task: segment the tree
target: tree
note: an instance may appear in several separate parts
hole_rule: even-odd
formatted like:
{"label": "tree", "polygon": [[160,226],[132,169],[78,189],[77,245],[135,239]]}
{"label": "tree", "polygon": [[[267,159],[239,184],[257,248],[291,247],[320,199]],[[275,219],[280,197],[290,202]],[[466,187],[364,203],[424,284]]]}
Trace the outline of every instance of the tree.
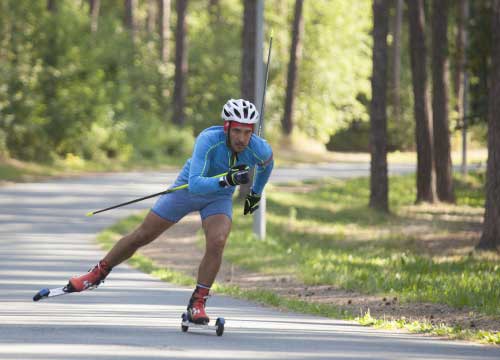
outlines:
{"label": "tree", "polygon": [[433,96],[432,100],[433,118],[434,144],[434,159],[436,174],[436,185],[438,198],[442,201],[451,203],[455,202],[453,187],[450,137],[448,113],[448,93],[449,89],[448,72],[448,58],[447,54],[448,50],[447,32],[448,4],[448,0],[432,1],[432,76]]}
{"label": "tree", "polygon": [[170,26],[170,12],[171,0],[158,0],[159,25],[160,45],[160,58],[162,63],[166,63],[168,60],[169,52],[168,54],[170,34],[169,28]]}
{"label": "tree", "polygon": [[133,41],[137,40],[136,39],[137,26],[136,24],[135,13],[137,6],[137,0],[125,0],[125,11],[124,22],[125,26],[130,32]]}
{"label": "tree", "polygon": [[302,12],[303,4],[303,0],[296,0],[295,4],[293,28],[292,29],[292,42],[290,48],[290,57],[288,69],[284,116],[282,120],[282,131],[285,136],[290,136],[293,130],[293,115],[296,85],[297,81],[297,75],[298,67],[301,55],[301,50],[302,46],[301,42],[304,30]]}
{"label": "tree", "polygon": [[491,31],[492,37],[491,70],[489,74],[489,82],[490,86],[489,90],[488,119],[488,157],[486,187],[486,201],[482,235],[479,243],[476,248],[483,250],[496,250],[500,245],[500,0],[494,0],[492,4],[492,22]]}
{"label": "tree", "polygon": [[388,199],[387,154],[387,126],[386,103],[387,75],[387,64],[388,54],[387,45],[388,23],[388,0],[373,0],[373,65],[371,85],[372,89],[372,97],[370,109],[370,122],[371,126],[370,133],[371,157],[370,182],[370,207],[386,212],[389,212]]}
{"label": "tree", "polygon": [[92,33],[96,33],[98,28],[98,22],[100,6],[100,0],[89,0],[89,13],[91,20],[91,31]]}
{"label": "tree", "polygon": [[52,13],[56,13],[58,8],[57,5],[57,1],[55,0],[47,0],[47,10]]}
{"label": "tree", "polygon": [[186,36],[187,30],[186,16],[188,0],[176,0],[177,24],[176,28],[175,57],[175,67],[174,84],[173,105],[174,109],[173,116],[173,122],[178,125],[184,125],[185,121],[185,115],[184,111],[186,94],[185,80],[188,69]]}
{"label": "tree", "polygon": [[396,6],[394,20],[393,43],[393,86],[392,90],[393,110],[394,121],[398,123],[401,121],[400,87],[401,67],[401,34],[402,30],[403,8],[403,0],[396,0]]}
{"label": "tree", "polygon": [[[255,62],[256,40],[257,8],[257,1],[251,0],[244,0],[242,39],[241,47],[242,51],[241,76],[240,90],[242,98],[250,101],[255,104],[256,80],[256,66]],[[238,197],[243,200],[250,191],[251,185],[251,181],[248,184],[240,185]]]}
{"label": "tree", "polygon": [[412,81],[414,97],[414,112],[416,128],[415,129],[417,153],[417,165],[416,184],[417,190],[416,203],[425,202],[434,202],[436,197],[435,180],[435,172],[433,164],[433,149],[432,124],[430,116],[429,99],[426,64],[427,58],[427,49],[425,41],[425,17],[423,0],[407,0],[408,7],[410,40],[410,50]]}
{"label": "tree", "polygon": [[458,115],[459,123],[462,128],[462,171],[464,175],[466,175],[467,169],[467,124],[465,110],[465,103],[466,91],[465,87],[466,79],[465,75],[466,53],[466,25],[468,18],[468,9],[469,5],[468,0],[459,0],[457,8],[458,12],[457,17],[456,51],[456,65],[454,87],[456,101],[455,110]]}
{"label": "tree", "polygon": [[148,36],[150,36],[155,32],[157,16],[156,13],[158,8],[160,7],[157,1],[153,0],[148,0],[146,6],[147,6],[146,11],[146,29]]}
{"label": "tree", "polygon": [[240,84],[241,88],[241,94],[242,98],[255,103],[256,71],[255,61],[256,39],[256,26],[257,6],[257,2],[252,0],[245,0],[244,2],[242,40],[242,45],[241,82]]}

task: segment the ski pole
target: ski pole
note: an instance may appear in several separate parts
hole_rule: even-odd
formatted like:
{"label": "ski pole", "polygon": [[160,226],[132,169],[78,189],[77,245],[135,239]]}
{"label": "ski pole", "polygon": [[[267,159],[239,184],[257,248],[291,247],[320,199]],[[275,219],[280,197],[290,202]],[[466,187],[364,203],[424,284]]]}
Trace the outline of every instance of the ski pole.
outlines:
{"label": "ski pole", "polygon": [[[188,187],[188,184],[185,184],[172,188],[153,194],[149,195],[136,199],[126,202],[122,203],[106,208],[87,213],[85,216],[90,217],[96,214],[106,211],[121,207],[134,203],[142,201],[151,198],[161,195],[171,193]],[[213,176],[212,178],[215,178],[227,175],[229,173],[227,172],[221,174]]]}
{"label": "ski pole", "polygon": [[264,115],[265,105],[265,100],[267,85],[269,73],[269,66],[271,55],[273,36],[272,31],[271,33],[270,40],[267,59],[266,70],[264,87],[261,101],[260,118],[257,135],[260,136],[262,131]]}

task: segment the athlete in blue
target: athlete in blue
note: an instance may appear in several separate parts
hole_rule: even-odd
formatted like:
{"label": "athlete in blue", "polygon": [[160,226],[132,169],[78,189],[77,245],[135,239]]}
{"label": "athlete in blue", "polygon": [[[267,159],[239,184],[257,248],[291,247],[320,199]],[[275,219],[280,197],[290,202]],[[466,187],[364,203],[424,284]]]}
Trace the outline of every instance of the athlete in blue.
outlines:
{"label": "athlete in blue", "polygon": [[273,157],[271,148],[267,142],[253,133],[254,127],[259,121],[258,111],[250,101],[230,99],[224,106],[221,114],[225,126],[213,126],[202,131],[196,140],[192,156],[185,164],[173,186],[188,184],[187,188],[163,195],[158,200],[139,227],[130,234],[120,239],[102,260],[89,273],[69,279],[69,285],[77,292],[99,285],[114,267],[131,257],[141,247],[148,244],[190,212],[199,211],[206,240],[206,250],[198,270],[197,285],[189,301],[188,312],[191,321],[203,324],[210,322],[205,310],[205,305],[210,289],[220,268],[224,248],[231,228],[232,210],[232,196],[237,185],[249,183],[249,168],[257,167],[250,193],[245,200],[244,215],[253,213],[257,208],[264,188],[270,176],[273,166]]}

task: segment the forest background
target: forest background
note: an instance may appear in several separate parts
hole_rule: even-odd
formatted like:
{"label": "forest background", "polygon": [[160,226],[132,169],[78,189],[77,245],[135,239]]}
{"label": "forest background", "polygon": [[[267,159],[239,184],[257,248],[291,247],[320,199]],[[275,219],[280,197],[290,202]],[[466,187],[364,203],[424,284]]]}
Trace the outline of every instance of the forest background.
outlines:
{"label": "forest background", "polygon": [[[229,98],[239,98],[241,93],[242,37],[244,15],[243,1],[188,1],[185,16],[185,95],[182,120],[175,111],[174,86],[177,13],[175,2],[171,4],[167,22],[161,17],[159,1],[50,1],[9,0],[0,2],[0,156],[45,163],[64,162],[75,165],[88,161],[104,164],[129,163],[177,163],[189,156],[195,136],[204,128],[220,123],[219,113],[222,104]],[[297,67],[298,85],[294,97],[294,125],[291,144],[306,138],[330,150],[369,151],[369,111],[371,90],[373,14],[371,1],[319,0],[304,3],[303,12],[303,35],[300,45],[300,61]],[[290,0],[265,1],[265,40],[274,33],[274,45],[266,103],[266,136],[273,144],[291,141],[282,129],[295,2]],[[491,42],[490,1],[475,1],[470,4],[471,15],[466,25],[469,33],[466,70],[469,75],[469,127],[474,142],[484,145],[486,138],[488,56]],[[398,90],[400,105],[394,110],[394,96],[388,96],[388,151],[415,150],[415,134],[408,26],[401,26],[401,64]],[[458,63],[455,41],[457,30],[457,2],[451,2],[448,25],[450,72],[454,74]],[[459,148],[461,119],[456,109],[457,93],[450,91],[450,126],[454,147]],[[390,20],[388,47],[394,47],[394,21]],[[394,87],[395,77],[389,74],[389,93]],[[393,5],[390,9],[392,19],[396,10]],[[389,56],[389,69],[395,59]]]}

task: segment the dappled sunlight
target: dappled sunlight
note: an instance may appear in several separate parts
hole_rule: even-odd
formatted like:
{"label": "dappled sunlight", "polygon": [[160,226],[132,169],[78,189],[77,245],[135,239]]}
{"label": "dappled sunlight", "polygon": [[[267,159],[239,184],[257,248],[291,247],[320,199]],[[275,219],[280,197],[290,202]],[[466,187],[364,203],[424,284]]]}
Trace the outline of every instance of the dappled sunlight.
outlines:
{"label": "dappled sunlight", "polygon": [[401,208],[400,213],[402,216],[409,215],[418,219],[430,220],[437,221],[441,220],[451,222],[465,222],[469,223],[472,222],[481,223],[484,216],[484,209],[465,205],[456,205],[441,203],[436,204],[422,204],[405,206]]}
{"label": "dappled sunlight", "polygon": [[[269,195],[268,208],[268,235],[265,240],[257,243],[237,236],[236,244],[231,244],[228,250],[228,258],[240,265],[271,275],[292,274],[296,281],[315,286],[329,285],[346,290],[354,290],[365,294],[392,293],[407,301],[427,301],[445,303],[456,308],[470,307],[485,314],[498,315],[497,300],[500,296],[498,282],[498,255],[481,258],[474,255],[474,246],[479,238],[483,213],[483,208],[471,204],[479,204],[479,198],[475,187],[471,189],[461,185],[459,201],[464,198],[473,198],[469,204],[452,205],[439,203],[413,205],[414,195],[406,191],[414,186],[412,177],[393,177],[391,183],[393,213],[386,215],[374,211],[358,195],[369,188],[366,179],[357,179],[334,183],[327,183],[311,191],[285,192],[274,191]],[[251,257],[246,250],[240,253],[237,246],[251,247],[253,251]],[[288,186],[302,188],[302,184],[290,184]],[[297,264],[297,270],[289,264]]]}

